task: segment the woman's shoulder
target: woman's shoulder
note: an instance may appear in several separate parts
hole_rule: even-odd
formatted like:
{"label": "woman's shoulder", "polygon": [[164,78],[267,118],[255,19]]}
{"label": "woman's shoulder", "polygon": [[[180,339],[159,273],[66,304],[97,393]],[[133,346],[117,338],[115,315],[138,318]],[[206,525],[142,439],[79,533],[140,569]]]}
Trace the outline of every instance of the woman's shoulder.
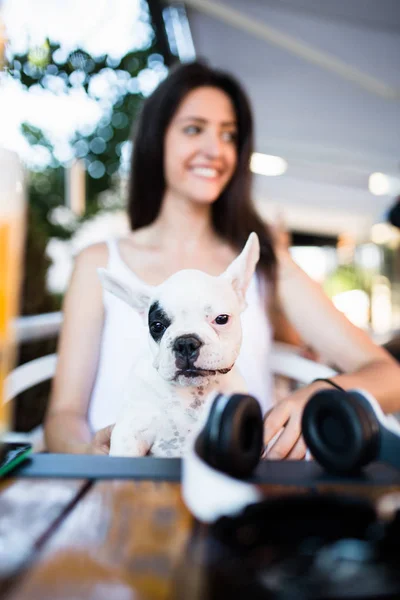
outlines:
{"label": "woman's shoulder", "polygon": [[83,249],[76,255],[75,260],[76,267],[105,267],[107,266],[109,251],[107,242],[97,242],[99,243],[92,244],[88,246]]}
{"label": "woman's shoulder", "polygon": [[114,266],[121,263],[134,271],[142,264],[147,264],[146,253],[146,249],[137,244],[135,238],[134,240],[128,235],[123,237],[113,238],[106,241],[95,243],[88,246],[79,252],[75,259],[75,270],[83,272],[96,272],[98,267],[106,268],[110,267],[111,262]]}
{"label": "woman's shoulder", "polygon": [[99,276],[97,271],[99,267],[107,268],[108,262],[108,250],[106,241],[90,245],[81,250],[75,257],[74,266],[68,288],[68,298],[76,298],[79,303],[80,309],[82,309],[83,304],[94,306],[96,298],[102,299],[102,289]]}

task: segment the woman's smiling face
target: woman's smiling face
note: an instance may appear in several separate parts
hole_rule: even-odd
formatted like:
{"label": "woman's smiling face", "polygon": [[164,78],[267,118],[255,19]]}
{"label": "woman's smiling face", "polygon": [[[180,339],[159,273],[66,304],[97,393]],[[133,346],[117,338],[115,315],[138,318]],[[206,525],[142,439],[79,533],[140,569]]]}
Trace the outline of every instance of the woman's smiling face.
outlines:
{"label": "woman's smiling face", "polygon": [[221,90],[214,87],[200,87],[189,92],[179,106],[166,132],[164,143],[164,169],[167,193],[196,202],[209,204],[217,199],[232,177],[237,164],[237,120],[232,100]]}

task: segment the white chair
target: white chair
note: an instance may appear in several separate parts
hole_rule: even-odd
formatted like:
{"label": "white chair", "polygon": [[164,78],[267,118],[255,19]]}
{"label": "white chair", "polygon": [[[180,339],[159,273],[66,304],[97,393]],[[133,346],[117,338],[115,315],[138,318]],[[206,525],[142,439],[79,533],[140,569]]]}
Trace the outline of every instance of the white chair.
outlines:
{"label": "white chair", "polygon": [[[57,360],[57,354],[52,354],[39,358],[35,359],[16,368],[9,374],[5,381],[5,402],[11,401],[19,394],[35,385],[52,378],[55,372]],[[43,427],[41,425],[27,433],[19,432],[8,432],[5,437],[5,442],[27,442],[31,443],[34,451],[38,452],[45,449],[44,436]]]}
{"label": "white chair", "polygon": [[[56,354],[41,357],[19,366],[12,371],[6,379],[5,386],[5,402],[11,401],[19,394],[35,385],[52,378],[55,372],[57,359]],[[28,342],[57,337],[64,317],[61,311],[36,315],[22,316],[15,319],[14,326],[15,336],[17,343]],[[40,426],[27,433],[17,432],[7,432],[6,441],[13,442],[25,441],[31,443],[35,451],[44,450],[44,442],[43,427]]]}
{"label": "white chair", "polygon": [[299,354],[300,350],[293,346],[279,342],[275,342],[272,349],[269,366],[273,374],[278,375],[292,379],[301,384],[308,384],[318,378],[329,378],[337,375],[337,371],[323,364],[304,358]]}
{"label": "white chair", "polygon": [[37,315],[21,316],[16,319],[14,323],[15,336],[18,343],[27,342],[44,339],[53,338],[58,335],[62,323],[63,315],[59,310],[58,312],[45,313]]}

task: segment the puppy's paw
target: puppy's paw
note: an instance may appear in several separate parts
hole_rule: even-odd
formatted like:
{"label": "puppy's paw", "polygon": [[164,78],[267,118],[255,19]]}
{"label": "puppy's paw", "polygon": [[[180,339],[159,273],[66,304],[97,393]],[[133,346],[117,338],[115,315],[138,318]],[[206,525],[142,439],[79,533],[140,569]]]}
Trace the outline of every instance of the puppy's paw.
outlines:
{"label": "puppy's paw", "polygon": [[148,452],[149,448],[146,442],[135,434],[119,433],[117,430],[116,435],[112,435],[110,447],[110,456],[139,457],[145,456]]}

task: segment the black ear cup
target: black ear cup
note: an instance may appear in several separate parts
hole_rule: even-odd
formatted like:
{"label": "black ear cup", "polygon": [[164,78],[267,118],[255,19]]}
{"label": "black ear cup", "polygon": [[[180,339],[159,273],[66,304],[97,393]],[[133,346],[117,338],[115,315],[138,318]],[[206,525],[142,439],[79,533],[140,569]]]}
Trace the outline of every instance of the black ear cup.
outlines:
{"label": "black ear cup", "polygon": [[211,408],[207,422],[199,437],[201,441],[203,459],[211,466],[230,475],[240,478],[248,477],[259,462],[263,443],[263,421],[260,406],[254,397],[243,394],[235,394],[227,397],[221,394],[215,399]]}
{"label": "black ear cup", "polygon": [[371,406],[361,393],[354,391],[348,392],[336,390],[323,390],[311,397],[304,410],[302,418],[302,431],[305,442],[314,458],[327,470],[334,473],[343,474],[355,472],[378,456],[380,440],[380,424]]}

